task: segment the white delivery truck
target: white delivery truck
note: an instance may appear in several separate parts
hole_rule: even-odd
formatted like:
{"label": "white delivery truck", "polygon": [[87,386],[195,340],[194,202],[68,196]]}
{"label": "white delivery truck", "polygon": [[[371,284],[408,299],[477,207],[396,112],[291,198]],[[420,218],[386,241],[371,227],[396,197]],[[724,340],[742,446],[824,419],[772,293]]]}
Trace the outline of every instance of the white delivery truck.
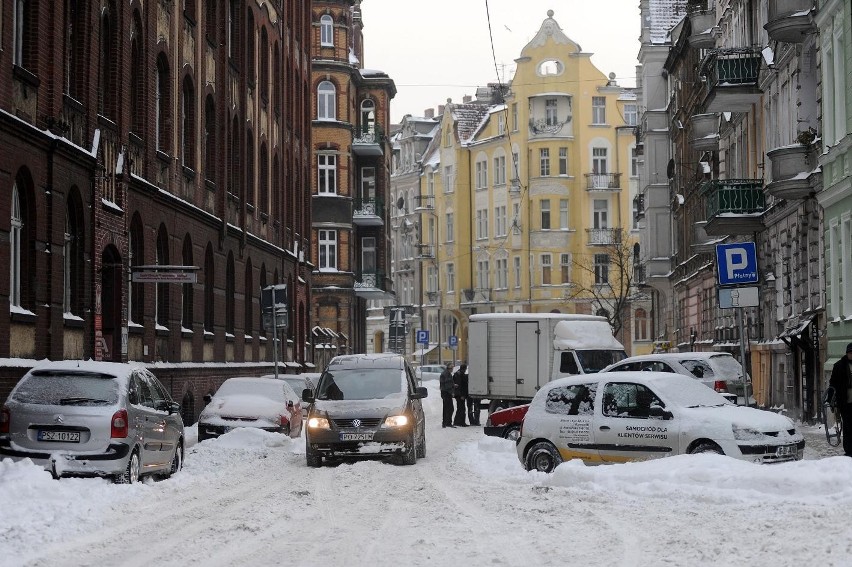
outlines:
{"label": "white delivery truck", "polygon": [[572,375],[594,373],[626,357],[624,347],[612,334],[609,323],[604,317],[588,315],[542,313],[493,313],[470,315],[468,331],[468,359],[469,395],[482,407],[487,399],[489,412],[529,402],[543,385],[554,379]]}

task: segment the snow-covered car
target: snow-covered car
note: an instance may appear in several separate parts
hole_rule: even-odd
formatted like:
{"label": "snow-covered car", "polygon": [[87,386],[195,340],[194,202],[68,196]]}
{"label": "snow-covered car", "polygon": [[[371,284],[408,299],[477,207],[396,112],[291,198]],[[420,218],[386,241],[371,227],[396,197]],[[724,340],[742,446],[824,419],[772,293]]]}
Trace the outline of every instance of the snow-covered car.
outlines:
{"label": "snow-covered car", "polygon": [[[606,367],[601,371],[647,371],[677,373],[694,379],[714,390],[732,402],[741,405],[745,405],[745,389],[747,382],[743,379],[742,365],[730,353],[718,352],[682,352],[678,353],[659,353],[629,357]],[[755,405],[756,401],[749,391],[749,405]]]}
{"label": "snow-covered car", "polygon": [[426,452],[425,417],[421,400],[427,396],[427,388],[418,386],[413,372],[402,356],[393,354],[359,354],[337,356],[331,360],[319,380],[314,396],[302,396],[309,405],[306,433],[306,459],[308,467],[321,467],[324,459],[396,457],[401,464],[412,465]]}
{"label": "snow-covered car", "polygon": [[805,440],[789,419],[779,414],[750,407],[733,405],[720,395],[693,379],[678,374],[650,372],[612,372],[558,379],[542,387],[533,399],[525,416],[517,446],[518,457],[527,470],[551,471],[564,460],[577,458],[589,463],[614,463],[692,453],[717,453],[757,463],[773,463],[803,459]]}
{"label": "snow-covered car", "polygon": [[[319,373],[305,373],[301,374],[279,374],[277,378],[288,383],[299,398],[301,398],[303,391],[306,389],[313,391],[315,388],[316,381],[320,375]],[[303,419],[307,419],[307,404],[302,404],[302,415]],[[275,378],[274,374],[262,376],[264,378]]]}
{"label": "snow-covered car", "polygon": [[237,427],[251,427],[284,434],[294,437],[300,436],[302,428],[302,414],[301,401],[291,386],[284,380],[260,377],[237,377],[226,380],[219,388],[209,403],[200,414],[198,424],[198,437],[199,441],[217,437]]}
{"label": "snow-covered car", "polygon": [[180,405],[173,401],[165,387],[146,368],[132,364],[86,361],[57,361],[38,366],[29,371],[17,384],[0,412],[0,457],[18,460],[28,459],[50,471],[55,476],[106,476],[120,483],[134,483],[143,475],[155,474],[169,476],[181,469],[184,453],[184,425],[180,415]]}
{"label": "snow-covered car", "polygon": [[424,365],[414,368],[415,376],[418,381],[431,380],[439,380],[440,376],[444,369],[444,365]]}
{"label": "snow-covered car", "polygon": [[483,430],[486,435],[500,437],[516,441],[519,437],[523,421],[530,404],[524,404],[499,410],[491,413],[488,417]]}

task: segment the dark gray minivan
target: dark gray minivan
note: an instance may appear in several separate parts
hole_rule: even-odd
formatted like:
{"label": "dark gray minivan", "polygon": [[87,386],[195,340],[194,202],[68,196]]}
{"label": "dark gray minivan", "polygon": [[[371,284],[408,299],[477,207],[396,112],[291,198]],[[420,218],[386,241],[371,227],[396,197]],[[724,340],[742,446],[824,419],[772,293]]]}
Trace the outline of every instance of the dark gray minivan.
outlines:
{"label": "dark gray minivan", "polygon": [[318,381],[315,391],[307,389],[302,393],[304,401],[308,403],[306,435],[306,458],[308,467],[320,467],[324,459],[331,460],[349,458],[394,458],[403,465],[414,465],[417,459],[426,456],[425,419],[421,400],[427,396],[426,388],[417,386],[413,371],[402,356],[394,354],[360,354],[338,356],[332,359]]}

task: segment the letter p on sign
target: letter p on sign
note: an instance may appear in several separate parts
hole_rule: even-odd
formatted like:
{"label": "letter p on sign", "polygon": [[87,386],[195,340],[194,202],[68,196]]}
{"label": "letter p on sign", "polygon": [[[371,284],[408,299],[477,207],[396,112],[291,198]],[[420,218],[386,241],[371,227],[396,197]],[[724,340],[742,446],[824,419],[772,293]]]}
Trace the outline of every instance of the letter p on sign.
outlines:
{"label": "letter p on sign", "polygon": [[745,248],[729,248],[724,251],[726,256],[727,276],[728,280],[733,280],[738,272],[748,267],[748,257]]}

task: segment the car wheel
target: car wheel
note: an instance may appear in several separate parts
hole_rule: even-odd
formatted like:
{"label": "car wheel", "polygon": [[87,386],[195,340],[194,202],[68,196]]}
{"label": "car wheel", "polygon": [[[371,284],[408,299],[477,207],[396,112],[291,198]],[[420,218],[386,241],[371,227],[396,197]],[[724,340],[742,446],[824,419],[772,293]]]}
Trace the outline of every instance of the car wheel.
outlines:
{"label": "car wheel", "polygon": [[417,460],[417,442],[413,431],[410,438],[406,444],[406,448],[401,457],[401,465],[414,465]]}
{"label": "car wheel", "polygon": [[504,432],[503,438],[513,441],[517,441],[520,436],[520,424],[513,424],[508,426]]}
{"label": "car wheel", "polygon": [[314,468],[318,468],[322,466],[323,457],[315,451],[314,451],[307,447],[306,452],[306,462],[308,467]]}
{"label": "car wheel", "polygon": [[541,441],[534,444],[529,450],[526,456],[525,463],[525,468],[529,471],[536,470],[541,472],[550,473],[564,461],[555,446],[549,442],[545,441]]}
{"label": "car wheel", "polygon": [[690,454],[708,453],[715,454],[724,455],[723,450],[715,443],[707,441],[697,444],[690,452]]}
{"label": "car wheel", "polygon": [[183,449],[182,441],[179,441],[176,447],[175,451],[168,474],[165,476],[168,478],[180,471],[182,469]]}
{"label": "car wheel", "polygon": [[120,474],[115,477],[115,482],[118,484],[133,484],[138,482],[140,474],[140,463],[137,449],[130,454],[131,455],[124,473]]}

